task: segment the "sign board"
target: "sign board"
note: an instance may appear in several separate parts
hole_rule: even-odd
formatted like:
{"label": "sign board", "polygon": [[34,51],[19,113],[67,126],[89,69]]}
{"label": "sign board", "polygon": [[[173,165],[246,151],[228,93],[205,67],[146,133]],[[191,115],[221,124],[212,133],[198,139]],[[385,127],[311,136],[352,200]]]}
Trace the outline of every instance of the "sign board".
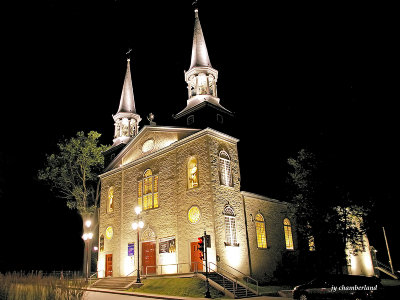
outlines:
{"label": "sign board", "polygon": [[165,238],[161,238],[159,241],[159,253],[175,253],[176,249],[176,243],[175,236],[171,237]]}
{"label": "sign board", "polygon": [[128,243],[128,256],[134,256],[134,243]]}

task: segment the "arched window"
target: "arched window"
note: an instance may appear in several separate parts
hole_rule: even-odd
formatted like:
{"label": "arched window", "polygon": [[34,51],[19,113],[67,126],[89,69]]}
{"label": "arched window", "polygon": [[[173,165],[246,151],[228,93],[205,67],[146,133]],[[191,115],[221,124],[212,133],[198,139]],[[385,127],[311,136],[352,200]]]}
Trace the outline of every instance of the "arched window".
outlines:
{"label": "arched window", "polygon": [[291,250],[295,249],[294,248],[293,246],[293,242],[292,233],[291,224],[288,218],[285,218],[283,224],[284,222],[284,231],[285,235],[286,249]]}
{"label": "arched window", "polygon": [[236,231],[235,216],[233,208],[230,205],[226,205],[224,209],[223,213],[225,216],[225,224],[226,240],[225,245],[228,246],[240,246],[237,242]]}
{"label": "arched window", "polygon": [[199,182],[198,181],[198,168],[197,159],[193,157],[189,160],[188,165],[188,188],[190,189],[196,187],[198,187]]}
{"label": "arched window", "polygon": [[145,210],[158,207],[158,175],[153,175],[151,169],[147,169],[143,175],[143,179],[138,182],[138,205],[142,207],[143,210]]}
{"label": "arched window", "polygon": [[108,213],[113,212],[114,208],[114,188],[115,187],[111,186],[108,191],[107,207],[107,211]]}
{"label": "arched window", "polygon": [[219,161],[220,177],[220,181],[222,185],[228,186],[232,186],[231,164],[231,161],[229,156],[227,152],[223,150],[219,152]]}
{"label": "arched window", "polygon": [[256,231],[257,237],[257,244],[258,248],[267,248],[266,234],[264,217],[259,213],[258,213],[255,218]]}

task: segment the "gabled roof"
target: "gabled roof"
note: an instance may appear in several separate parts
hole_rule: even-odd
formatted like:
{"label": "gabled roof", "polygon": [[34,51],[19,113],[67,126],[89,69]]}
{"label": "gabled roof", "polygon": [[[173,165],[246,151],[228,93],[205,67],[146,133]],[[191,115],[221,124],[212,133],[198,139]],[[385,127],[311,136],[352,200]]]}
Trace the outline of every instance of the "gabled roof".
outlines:
{"label": "gabled roof", "polygon": [[[232,143],[236,143],[240,140],[210,128],[202,129],[204,130],[169,126],[144,126],[141,130],[114,159],[105,169],[103,173],[98,177],[103,177],[135,164],[140,163],[171,150],[183,144],[208,134]],[[165,140],[161,143],[154,143],[156,144],[154,148],[146,152],[142,151],[144,146],[147,141],[151,140],[151,136],[157,133],[167,136],[169,134],[170,140]],[[129,157],[130,154],[134,154],[133,156]],[[176,134],[175,137],[171,134]],[[128,157],[128,159],[123,160]]]}

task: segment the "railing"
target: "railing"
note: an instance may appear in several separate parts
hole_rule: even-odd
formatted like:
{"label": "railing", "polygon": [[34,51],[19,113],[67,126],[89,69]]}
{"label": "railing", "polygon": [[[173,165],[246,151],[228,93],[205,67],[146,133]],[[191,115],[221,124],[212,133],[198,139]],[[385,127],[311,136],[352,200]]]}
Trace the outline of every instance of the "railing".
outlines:
{"label": "railing", "polygon": [[236,272],[242,275],[243,275],[243,279],[246,278],[246,289],[249,289],[249,284],[248,280],[250,280],[255,283],[256,287],[257,295],[259,294],[259,288],[258,281],[255,279],[236,269],[229,265],[225,263],[219,262],[219,264],[223,264],[223,265],[228,267],[232,269]]}
{"label": "railing", "polygon": [[[146,266],[145,271],[146,271],[144,275],[148,275],[149,273],[149,268],[151,268],[155,269],[155,274],[163,275],[163,268],[165,272],[165,267],[177,266],[176,267],[176,272],[170,272],[164,273],[165,274],[175,274],[182,273],[178,271],[183,269],[182,268],[178,268],[183,265],[188,265],[190,270],[190,264],[188,263],[179,263],[175,264],[170,264],[160,265]],[[160,272],[158,272],[156,271],[160,270]],[[154,274],[152,273],[151,273],[149,274]],[[172,269],[171,267],[170,269]]]}
{"label": "railing", "polygon": [[134,270],[126,275],[125,276],[125,277],[129,277],[132,273],[137,272],[137,269]]}
{"label": "railing", "polygon": [[[238,277],[231,273],[225,269],[211,262],[209,262],[208,270],[212,270],[216,273],[222,277],[223,281],[223,285],[224,289],[228,289],[226,287],[225,281],[229,282],[227,283],[232,283],[233,293],[234,293],[234,297],[236,297],[236,293],[238,282]],[[231,279],[220,272],[219,273],[219,268],[220,269],[231,276]],[[215,268],[216,269],[213,269],[209,266],[214,264]],[[246,297],[248,293],[248,288],[246,288]]]}

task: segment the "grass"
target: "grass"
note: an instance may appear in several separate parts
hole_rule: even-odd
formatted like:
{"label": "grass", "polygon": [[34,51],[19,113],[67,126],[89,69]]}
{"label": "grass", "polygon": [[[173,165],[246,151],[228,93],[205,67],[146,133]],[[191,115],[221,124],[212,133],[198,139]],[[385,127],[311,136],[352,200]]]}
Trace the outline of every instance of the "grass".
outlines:
{"label": "grass", "polygon": [[4,275],[0,273],[0,299],[19,300],[37,300],[42,299],[67,300],[76,300],[81,299],[83,295],[83,291],[77,288],[83,287],[85,284],[81,278],[63,279],[50,276],[44,276],[40,273],[32,273],[26,274],[13,272],[15,273],[7,273]]}
{"label": "grass", "polygon": [[[144,284],[142,287],[134,289],[128,289],[131,291],[142,293],[160,294],[165,295],[186,297],[203,298],[206,291],[205,282],[198,278],[192,277],[194,278],[168,278],[146,279],[142,281]],[[212,299],[227,299],[222,292],[215,289],[210,286],[210,291]]]}

